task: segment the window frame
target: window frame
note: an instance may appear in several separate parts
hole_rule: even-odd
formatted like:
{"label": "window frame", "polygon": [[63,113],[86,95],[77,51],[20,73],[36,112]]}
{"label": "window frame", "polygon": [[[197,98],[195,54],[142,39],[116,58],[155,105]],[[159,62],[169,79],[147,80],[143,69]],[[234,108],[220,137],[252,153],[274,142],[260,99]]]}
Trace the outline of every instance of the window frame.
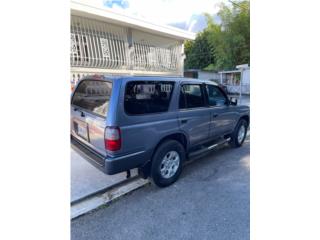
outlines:
{"label": "window frame", "polygon": [[[181,111],[186,111],[200,109],[209,107],[208,106],[206,94],[206,91],[204,91],[204,86],[203,88],[204,83],[198,82],[200,83],[193,83],[195,82],[190,83],[184,82],[180,84],[180,88],[178,100],[178,110]],[[184,108],[180,108],[180,98],[181,92],[183,88],[184,85],[198,85],[200,86],[201,94],[202,92],[202,97],[204,105],[200,107]],[[185,103],[186,103],[186,99],[184,98],[185,99]]]}
{"label": "window frame", "polygon": [[[206,98],[206,103],[209,108],[214,108],[228,106],[230,105],[230,102],[228,97],[224,90],[217,85],[204,83],[205,87],[204,85]],[[226,101],[225,105],[221,106],[217,105],[215,106],[209,105],[209,95],[207,91],[207,86],[212,86],[216,88],[222,93],[226,100]]]}
{"label": "window frame", "polygon": [[[123,96],[123,112],[128,116],[139,117],[148,115],[156,115],[168,113],[172,104],[175,87],[176,83],[175,81],[165,80],[137,80],[139,79],[135,80],[127,81],[124,87]],[[169,83],[173,85],[170,96],[169,100],[168,109],[167,111],[157,112],[150,113],[136,114],[128,113],[125,107],[125,102],[126,92],[128,84],[132,83],[134,82],[138,82],[147,84],[151,82],[152,83]]]}

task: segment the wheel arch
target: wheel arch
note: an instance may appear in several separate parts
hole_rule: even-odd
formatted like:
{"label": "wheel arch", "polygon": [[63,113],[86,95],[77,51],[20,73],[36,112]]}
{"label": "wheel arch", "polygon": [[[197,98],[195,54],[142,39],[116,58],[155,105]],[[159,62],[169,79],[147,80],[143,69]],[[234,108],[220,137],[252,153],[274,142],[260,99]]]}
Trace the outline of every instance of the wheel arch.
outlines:
{"label": "wheel arch", "polygon": [[176,133],[171,133],[166,135],[161,138],[152,150],[151,156],[148,162],[143,166],[139,170],[139,175],[143,177],[144,178],[148,178],[146,177],[150,176],[150,170],[153,157],[159,146],[163,143],[168,140],[175,140],[181,143],[185,150],[186,153],[189,146],[189,142],[186,134],[182,132],[174,132]]}
{"label": "wheel arch", "polygon": [[250,123],[250,119],[249,115],[246,114],[246,115],[241,116],[239,120],[243,119],[248,123],[248,127]]}
{"label": "wheel arch", "polygon": [[171,140],[175,140],[181,143],[185,149],[187,151],[189,144],[188,140],[187,135],[181,132],[175,132],[177,133],[172,133],[162,137],[158,142],[155,147],[153,151],[153,154],[159,146],[164,142],[171,139]]}

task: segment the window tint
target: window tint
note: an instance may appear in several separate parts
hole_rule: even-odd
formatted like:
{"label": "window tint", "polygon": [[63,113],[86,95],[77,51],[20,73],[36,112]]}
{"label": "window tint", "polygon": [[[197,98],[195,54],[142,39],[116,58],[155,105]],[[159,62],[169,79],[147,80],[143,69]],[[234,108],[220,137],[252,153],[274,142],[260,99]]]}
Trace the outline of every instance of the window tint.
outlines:
{"label": "window tint", "polygon": [[204,102],[203,93],[202,95],[201,85],[194,84],[186,84],[181,87],[181,89],[179,103],[179,107],[182,108],[192,108],[203,107],[205,106]]}
{"label": "window tint", "polygon": [[164,112],[168,111],[170,101],[174,85],[174,82],[156,81],[134,81],[132,82],[128,82],[126,86],[124,105],[125,111],[129,114],[143,114]]}
{"label": "window tint", "polygon": [[215,86],[211,85],[206,85],[206,87],[208,98],[208,104],[211,106],[222,106],[226,104],[227,102],[227,100],[225,96],[219,88]]}
{"label": "window tint", "polygon": [[72,100],[72,104],[76,106],[80,107],[90,112],[92,112],[101,116],[106,116],[106,112],[107,112],[112,88],[112,84],[111,82],[92,80],[83,80],[78,86],[73,96]]}

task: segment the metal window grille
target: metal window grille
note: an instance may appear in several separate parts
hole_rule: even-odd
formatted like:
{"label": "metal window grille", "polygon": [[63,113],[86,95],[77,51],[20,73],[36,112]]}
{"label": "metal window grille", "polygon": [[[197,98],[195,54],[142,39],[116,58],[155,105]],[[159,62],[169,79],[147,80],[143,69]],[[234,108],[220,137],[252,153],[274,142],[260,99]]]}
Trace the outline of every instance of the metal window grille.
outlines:
{"label": "metal window grille", "polygon": [[71,19],[71,67],[103,68],[115,69],[124,68],[127,64],[127,44],[126,40],[127,36],[127,28],[119,27],[94,20],[88,19],[82,17],[72,16]]}
{"label": "metal window grille", "polygon": [[147,72],[164,72],[172,75],[177,75],[182,74],[183,70],[182,62],[182,43],[176,40],[143,32],[137,30],[111,24],[100,21],[77,16],[71,16],[71,46],[70,57],[71,67],[99,69],[114,70],[137,70]]}

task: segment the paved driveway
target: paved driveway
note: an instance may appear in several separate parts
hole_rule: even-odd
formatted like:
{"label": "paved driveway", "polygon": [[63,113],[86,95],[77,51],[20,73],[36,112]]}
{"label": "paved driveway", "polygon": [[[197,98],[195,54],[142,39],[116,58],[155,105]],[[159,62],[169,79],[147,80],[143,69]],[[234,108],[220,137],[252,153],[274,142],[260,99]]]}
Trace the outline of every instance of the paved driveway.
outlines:
{"label": "paved driveway", "polygon": [[100,240],[105,239],[119,240],[128,239],[211,239],[223,240],[244,239],[249,239],[250,211],[250,166],[249,162],[250,156],[249,138],[241,148],[233,149],[226,146],[209,154],[186,166],[178,182],[169,187],[161,189],[151,185],[136,191],[128,195],[108,206],[72,221],[71,230],[71,238],[75,240],[88,239]]}

